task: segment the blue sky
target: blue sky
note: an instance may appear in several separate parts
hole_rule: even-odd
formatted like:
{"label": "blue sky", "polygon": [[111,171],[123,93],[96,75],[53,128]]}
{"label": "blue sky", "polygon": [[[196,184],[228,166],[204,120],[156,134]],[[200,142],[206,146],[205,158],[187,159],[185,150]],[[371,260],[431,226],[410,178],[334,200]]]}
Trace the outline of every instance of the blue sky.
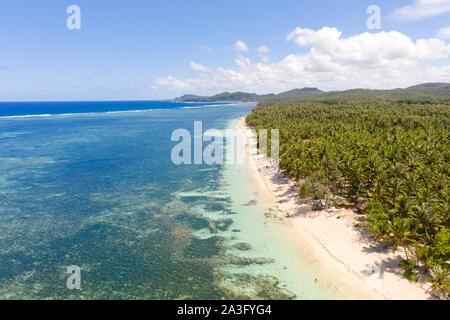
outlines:
{"label": "blue sky", "polygon": [[[34,1],[24,0],[5,0],[0,3],[0,101],[153,99],[168,98],[184,93],[209,94],[225,90],[241,90],[259,92],[278,92],[296,87],[315,86],[327,90],[352,88],[359,84],[364,87],[379,88],[407,85],[420,81],[450,81],[449,41],[450,1],[444,0],[363,1],[359,0],[328,1],[210,0],[123,1],[51,0]],[[66,7],[75,4],[81,8],[81,30],[69,30],[66,26]],[[368,30],[366,8],[375,4],[381,8],[381,30]],[[239,51],[234,44],[241,40],[248,49]],[[270,48],[269,52],[257,52],[262,45]],[[420,39],[425,39],[427,43],[416,43]]]}

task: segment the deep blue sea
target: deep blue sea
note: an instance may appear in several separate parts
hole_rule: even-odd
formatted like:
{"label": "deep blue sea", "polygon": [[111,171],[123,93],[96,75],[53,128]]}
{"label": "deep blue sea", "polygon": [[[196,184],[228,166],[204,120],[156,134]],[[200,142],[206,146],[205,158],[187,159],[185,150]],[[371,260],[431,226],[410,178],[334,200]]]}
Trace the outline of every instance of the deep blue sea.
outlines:
{"label": "deep blue sea", "polygon": [[[281,251],[266,229],[269,214],[254,207],[257,192],[247,186],[241,168],[230,172],[242,189],[233,200],[232,192],[225,191],[231,182],[224,178],[223,166],[216,165],[173,165],[170,155],[175,143],[170,140],[173,130],[183,128],[193,131],[194,121],[203,121],[203,128],[225,129],[231,121],[249,113],[255,103],[225,104],[192,104],[157,101],[130,102],[0,103],[0,299],[158,299],[293,298],[295,294],[282,288],[274,274],[287,275],[288,254]],[[311,279],[304,280],[293,266],[286,287],[297,285],[307,298],[323,297]],[[81,268],[81,290],[68,290],[66,268],[73,265]],[[282,254],[279,265],[269,253]],[[243,229],[256,228],[253,233]]]}

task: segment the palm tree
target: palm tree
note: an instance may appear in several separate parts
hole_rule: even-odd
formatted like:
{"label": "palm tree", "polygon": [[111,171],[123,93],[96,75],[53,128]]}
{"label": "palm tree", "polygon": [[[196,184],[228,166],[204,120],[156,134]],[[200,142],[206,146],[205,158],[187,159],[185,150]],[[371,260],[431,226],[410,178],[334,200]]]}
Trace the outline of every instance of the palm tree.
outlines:
{"label": "palm tree", "polygon": [[393,244],[392,250],[394,254],[398,249],[399,246],[403,248],[405,252],[406,260],[409,260],[408,253],[408,246],[416,242],[415,238],[416,236],[409,228],[409,224],[407,219],[399,218],[395,217],[387,224],[387,229],[388,233],[384,235],[384,240],[388,242],[392,242]]}
{"label": "palm tree", "polygon": [[417,225],[417,228],[419,228],[419,232],[424,235],[424,239],[427,243],[431,243],[432,237],[439,229],[439,219],[430,206],[424,203],[422,203],[414,207],[413,211],[412,216],[413,223]]}
{"label": "palm tree", "polygon": [[432,284],[431,289],[432,292],[440,291],[440,292],[444,298],[445,299],[447,299],[449,295],[450,289],[450,280],[449,273],[448,269],[438,266],[432,269],[432,276],[427,280]]}
{"label": "palm tree", "polygon": [[396,216],[402,218],[408,218],[410,214],[412,208],[410,199],[406,196],[402,196],[404,195],[400,196],[396,204]]}
{"label": "palm tree", "polygon": [[430,269],[432,267],[434,255],[436,253],[434,248],[430,246],[424,245],[415,245],[414,255],[417,261],[421,263],[426,270]]}

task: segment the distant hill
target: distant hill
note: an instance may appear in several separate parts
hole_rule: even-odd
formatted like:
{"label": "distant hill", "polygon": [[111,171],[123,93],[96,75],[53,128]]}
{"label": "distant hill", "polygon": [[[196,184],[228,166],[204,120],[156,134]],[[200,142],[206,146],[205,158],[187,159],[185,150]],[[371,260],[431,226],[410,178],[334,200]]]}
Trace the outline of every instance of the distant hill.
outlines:
{"label": "distant hill", "polygon": [[324,92],[316,88],[310,88],[306,87],[301,89],[296,89],[284,92],[277,95],[276,97],[280,98],[295,97],[305,96],[307,95],[323,93]]}
{"label": "distant hill", "polygon": [[196,95],[191,94],[187,94],[185,95],[184,95],[180,97],[175,99],[176,100],[183,101],[187,101],[191,99],[196,99],[201,97]]}
{"label": "distant hill", "polygon": [[329,98],[350,99],[367,99],[376,98],[399,99],[421,99],[444,98],[450,98],[450,84],[446,83],[429,83],[427,84],[421,84],[403,89],[381,90],[359,89],[355,89],[342,91],[329,92],[321,96]]}
{"label": "distant hill", "polygon": [[211,96],[198,96],[190,94],[184,95],[180,97],[174,99],[174,101],[183,102],[229,102],[238,101],[257,102],[269,99],[283,98],[290,97],[297,97],[320,93],[323,92],[316,88],[304,88],[300,89],[296,89],[278,94],[279,95],[273,94],[259,95],[254,93],[238,92],[232,92],[234,93],[226,92],[221,93]]}
{"label": "distant hill", "polygon": [[442,99],[446,100],[450,99],[450,83],[425,83],[402,89],[383,90],[361,89],[355,89],[340,91],[322,92],[318,94],[314,94],[299,96],[281,98],[267,99],[262,103],[267,104],[271,104],[281,100],[284,102],[307,101],[314,100],[327,100],[331,101],[336,100],[346,100],[344,101],[357,100],[384,99],[409,100],[429,100]]}
{"label": "distant hill", "polygon": [[255,102],[285,100],[305,100],[328,99],[351,100],[356,100],[377,99],[381,98],[390,99],[450,99],[450,83],[424,83],[402,89],[401,88],[389,90],[355,89],[340,91],[335,91],[325,92],[315,88],[309,88],[295,89],[277,94],[273,94],[259,95],[254,93],[238,92],[225,92],[211,96],[200,96],[189,94],[174,99],[174,101],[185,102],[236,102],[234,101]]}
{"label": "distant hill", "polygon": [[442,88],[449,87],[450,85],[450,83],[425,83],[421,84],[409,87],[406,89],[411,89],[428,88]]}

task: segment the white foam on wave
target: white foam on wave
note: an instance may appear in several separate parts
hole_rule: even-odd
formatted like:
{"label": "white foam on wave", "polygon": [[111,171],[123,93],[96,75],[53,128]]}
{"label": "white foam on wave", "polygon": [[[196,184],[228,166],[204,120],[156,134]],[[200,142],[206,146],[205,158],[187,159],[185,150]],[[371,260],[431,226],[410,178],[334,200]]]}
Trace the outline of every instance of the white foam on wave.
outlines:
{"label": "white foam on wave", "polygon": [[80,113],[76,113],[54,114],[48,114],[28,115],[24,115],[4,116],[0,116],[0,120],[5,119],[10,119],[31,118],[56,117],[75,116],[97,115],[108,114],[132,113],[142,112],[155,111],[168,110],[172,110],[170,109],[158,108],[154,109],[150,109],[134,110],[112,111],[92,112]]}
{"label": "white foam on wave", "polygon": [[212,104],[210,105],[206,105],[191,107],[182,107],[182,109],[199,109],[213,107],[218,107],[225,106],[236,105],[234,104]]}
{"label": "white foam on wave", "polygon": [[0,119],[5,119],[22,118],[39,117],[48,117],[53,115],[51,114],[42,114],[40,115],[23,115],[7,116],[1,116]]}

